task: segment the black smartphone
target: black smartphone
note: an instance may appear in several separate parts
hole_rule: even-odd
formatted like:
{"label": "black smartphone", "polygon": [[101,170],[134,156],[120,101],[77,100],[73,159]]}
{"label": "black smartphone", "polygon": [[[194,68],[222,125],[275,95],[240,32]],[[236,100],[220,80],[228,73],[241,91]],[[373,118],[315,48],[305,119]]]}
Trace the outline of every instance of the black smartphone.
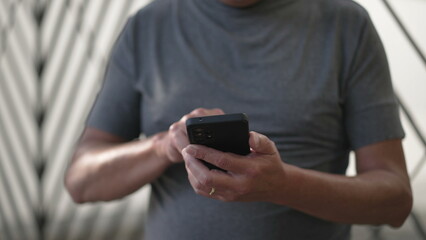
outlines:
{"label": "black smartphone", "polygon": [[[191,118],[186,121],[186,124],[189,141],[192,144],[199,144],[225,152],[229,152],[241,155],[246,155],[250,153],[249,140],[249,124],[248,117],[243,113],[238,113],[234,114],[230,114],[201,117]],[[223,170],[209,163],[202,161],[209,169],[216,169]]]}

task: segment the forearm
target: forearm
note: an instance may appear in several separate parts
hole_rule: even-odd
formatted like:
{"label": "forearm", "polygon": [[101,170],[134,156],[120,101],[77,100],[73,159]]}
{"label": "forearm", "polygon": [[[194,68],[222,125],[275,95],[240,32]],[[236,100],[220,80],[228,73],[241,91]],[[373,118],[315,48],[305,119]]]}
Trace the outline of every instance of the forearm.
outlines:
{"label": "forearm", "polygon": [[402,225],[401,219],[405,219],[407,214],[411,208],[411,199],[410,187],[405,185],[398,177],[384,170],[377,170],[369,172],[353,177],[349,177],[324,173],[302,169],[292,166],[285,166],[289,168],[287,179],[287,182],[283,183],[283,191],[277,191],[275,202],[286,205],[317,217],[332,221],[346,223],[371,224],[388,224],[395,227]]}
{"label": "forearm", "polygon": [[126,143],[114,144],[105,144],[94,146],[90,146],[85,149],[78,151],[74,158],[73,163],[68,170],[65,181],[67,187],[73,198],[77,202],[106,201],[121,198],[137,190],[146,184],[151,182],[160,176],[163,172],[171,163],[166,159],[159,156],[157,149],[157,142],[160,136],[156,136],[151,138]]}

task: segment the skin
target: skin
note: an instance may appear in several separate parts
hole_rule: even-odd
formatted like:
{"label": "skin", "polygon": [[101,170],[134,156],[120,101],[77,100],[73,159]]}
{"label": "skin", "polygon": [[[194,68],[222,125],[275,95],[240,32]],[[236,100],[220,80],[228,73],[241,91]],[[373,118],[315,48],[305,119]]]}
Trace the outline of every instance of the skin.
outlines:
{"label": "skin", "polygon": [[[370,145],[356,150],[357,177],[350,177],[318,172],[299,168],[285,163],[280,157],[274,143],[265,136],[251,131],[249,142],[252,151],[247,157],[222,152],[199,145],[189,145],[184,121],[190,117],[223,114],[221,109],[196,109],[171,126],[169,130],[146,139],[127,142],[117,136],[91,128],[86,129],[79,143],[65,178],[65,184],[73,199],[77,203],[112,200],[124,197],[156,179],[170,166],[184,161],[188,174],[188,178],[195,192],[200,195],[226,202],[241,202],[264,201],[288,206],[309,214],[326,220],[344,223],[369,224],[387,224],[397,228],[402,225],[412,208],[412,195],[403,152],[400,140],[389,140]],[[202,159],[228,171],[226,172],[207,169],[198,159]],[[215,193],[210,196],[211,188],[215,188]]]}
{"label": "skin", "polygon": [[[265,201],[288,206],[323,219],[336,222],[355,224],[388,224],[394,227],[401,226],[410,212],[412,204],[412,197],[410,184],[406,169],[405,162],[400,140],[386,141],[364,147],[356,151],[357,176],[351,177],[336,175],[303,169],[282,162],[274,143],[264,136],[251,131],[250,136],[251,155],[245,156],[240,156],[228,153],[223,153],[203,146],[191,145],[185,148],[183,152],[189,179],[195,192],[203,196],[227,202],[240,202]],[[226,170],[227,173],[208,169],[196,159],[202,159]],[[208,194],[214,186],[215,190],[213,195]]]}
{"label": "skin", "polygon": [[65,176],[65,185],[74,201],[78,203],[101,201],[107,201],[121,198],[130,194],[159,177],[170,165],[183,162],[181,151],[189,144],[186,132],[185,122],[187,118],[202,116],[223,114],[223,111],[218,109],[197,109],[184,116],[177,122],[171,125],[168,131],[159,133],[147,139],[128,142],[118,136],[92,128],[85,129],[80,140],[77,145],[73,158]]}

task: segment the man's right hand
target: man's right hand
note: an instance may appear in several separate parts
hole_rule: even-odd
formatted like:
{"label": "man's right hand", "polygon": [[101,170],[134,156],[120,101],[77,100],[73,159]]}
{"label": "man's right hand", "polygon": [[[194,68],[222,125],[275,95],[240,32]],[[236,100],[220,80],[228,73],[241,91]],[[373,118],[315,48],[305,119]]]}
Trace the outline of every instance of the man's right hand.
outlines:
{"label": "man's right hand", "polygon": [[183,162],[182,150],[189,144],[186,127],[186,120],[190,118],[207,116],[224,114],[223,110],[219,109],[213,109],[197,108],[188,114],[184,115],[180,120],[174,123],[170,126],[168,131],[164,132],[158,134],[155,139],[158,145],[157,150],[157,154],[161,159],[165,159],[172,163],[176,163]]}
{"label": "man's right hand", "polygon": [[77,144],[74,156],[66,173],[65,180],[65,184],[73,200],[78,203],[101,201],[107,201],[122,198],[137,190],[146,184],[151,182],[163,174],[164,170],[168,168],[171,164],[182,162],[183,158],[181,152],[189,143],[186,131],[186,119],[194,117],[223,114],[223,111],[219,109],[205,109],[199,108],[184,116],[177,122],[171,125],[169,130],[145,139],[133,141],[126,141],[120,137],[98,129],[90,128],[86,128],[81,139]]}

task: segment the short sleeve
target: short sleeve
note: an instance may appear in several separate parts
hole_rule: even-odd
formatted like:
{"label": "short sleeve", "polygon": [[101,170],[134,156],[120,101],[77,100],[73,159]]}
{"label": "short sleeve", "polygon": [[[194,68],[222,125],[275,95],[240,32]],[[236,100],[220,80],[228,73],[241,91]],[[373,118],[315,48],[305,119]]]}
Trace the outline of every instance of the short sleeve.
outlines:
{"label": "short sleeve", "polygon": [[378,142],[391,139],[399,139],[404,137],[404,133],[399,116],[399,108],[392,85],[389,67],[383,45],[367,13],[365,13],[365,23],[360,35],[355,52],[352,59],[348,74],[346,76],[344,107],[346,132],[348,136],[351,149],[355,149]]}
{"label": "short sleeve", "polygon": [[114,46],[110,58],[105,75],[103,85],[94,104],[87,120],[87,126],[96,128],[124,138],[130,140],[138,137],[141,131],[140,126],[140,109],[141,93],[135,88],[136,76],[136,66],[134,54],[134,25],[131,18],[125,26]]}

